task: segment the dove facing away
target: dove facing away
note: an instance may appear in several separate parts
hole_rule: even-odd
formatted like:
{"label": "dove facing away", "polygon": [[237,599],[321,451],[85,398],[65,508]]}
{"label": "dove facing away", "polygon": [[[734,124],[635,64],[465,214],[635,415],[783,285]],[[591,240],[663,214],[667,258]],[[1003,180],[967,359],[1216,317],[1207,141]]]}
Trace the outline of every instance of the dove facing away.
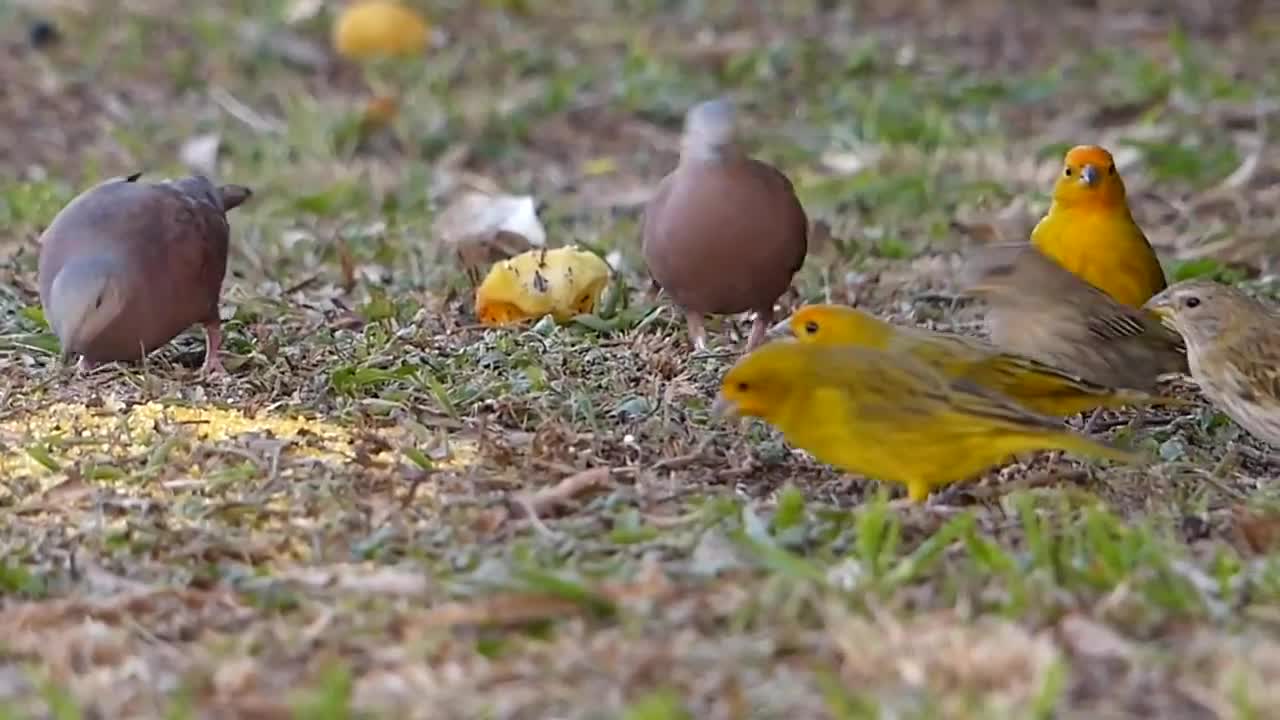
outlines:
{"label": "dove facing away", "polygon": [[699,350],[706,346],[702,314],[735,314],[755,310],[756,315],[747,349],[758,347],[772,323],[774,302],[789,288],[793,276],[803,265],[808,249],[808,219],[789,179],[778,168],[745,155],[734,142],[734,107],[728,100],[718,99],[697,104],[687,113],[678,166],[662,180],[645,210],[642,231],[643,254],[651,276],[684,312],[692,341]]}
{"label": "dove facing away", "polygon": [[225,213],[243,203],[252,193],[248,188],[236,185],[218,186],[200,175],[156,183],[139,182],[140,174],[107,180],[86,190],[61,209],[40,239],[39,272],[40,295],[45,316],[61,343],[63,360],[79,354],[83,369],[105,362],[139,360],[195,323],[204,326],[207,344],[203,370],[211,373],[223,371],[218,355],[221,339],[218,304],[227,262],[230,227]]}

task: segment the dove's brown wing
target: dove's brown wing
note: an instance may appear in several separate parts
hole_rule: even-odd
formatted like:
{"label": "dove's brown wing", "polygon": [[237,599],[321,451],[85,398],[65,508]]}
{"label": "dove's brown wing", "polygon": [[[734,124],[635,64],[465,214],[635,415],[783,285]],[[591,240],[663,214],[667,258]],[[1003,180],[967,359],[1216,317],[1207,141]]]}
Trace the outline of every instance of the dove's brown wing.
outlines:
{"label": "dove's brown wing", "polygon": [[222,206],[221,193],[206,178],[197,177],[155,186],[156,197],[153,202],[155,223],[146,255],[149,266],[159,272],[167,273],[170,280],[165,294],[173,315],[173,324],[189,324],[218,319],[218,303],[227,263],[230,227]]}

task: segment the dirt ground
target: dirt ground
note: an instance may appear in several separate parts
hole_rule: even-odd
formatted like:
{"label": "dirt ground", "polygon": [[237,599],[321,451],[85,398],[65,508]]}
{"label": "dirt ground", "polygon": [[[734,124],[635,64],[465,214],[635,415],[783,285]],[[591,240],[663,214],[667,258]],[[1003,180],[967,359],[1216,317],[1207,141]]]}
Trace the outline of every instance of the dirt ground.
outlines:
{"label": "dirt ground", "polygon": [[[413,2],[432,22],[433,47],[419,57],[363,65],[333,56],[328,32],[340,4],[321,0],[209,3],[0,1],[0,419],[0,718],[1259,718],[1280,716],[1280,514],[1272,484],[1280,463],[1201,400],[1176,411],[1110,412],[1097,427],[1153,458],[1138,469],[1040,457],[996,471],[928,506],[897,510],[885,502],[900,491],[820,465],[759,422],[718,423],[708,413],[720,376],[743,345],[746,317],[712,322],[713,353],[691,354],[682,319],[648,294],[636,226],[652,185],[674,165],[682,113],[721,92],[739,100],[749,146],[793,178],[820,240],[783,303],[848,302],[901,323],[977,334],[981,308],[949,301],[959,257],[980,243],[1024,238],[1044,209],[1063,149],[1087,141],[1113,149],[1139,219],[1172,277],[1212,275],[1273,297],[1280,156],[1272,139],[1280,104],[1280,7],[1268,2],[1045,2],[702,2],[513,0]],[[228,376],[201,378],[202,336],[194,329],[138,366],[108,366],[85,375],[60,365],[36,293],[37,237],[60,207],[88,185],[114,175],[178,176],[195,168],[255,190],[232,215],[233,246],[224,298]],[[610,259],[623,291],[589,321],[495,330],[477,325],[469,282],[437,220],[465,191],[532,196],[550,245],[583,244]],[[379,96],[398,98],[391,122],[371,122],[367,108]],[[1195,400],[1189,381],[1168,390]]]}

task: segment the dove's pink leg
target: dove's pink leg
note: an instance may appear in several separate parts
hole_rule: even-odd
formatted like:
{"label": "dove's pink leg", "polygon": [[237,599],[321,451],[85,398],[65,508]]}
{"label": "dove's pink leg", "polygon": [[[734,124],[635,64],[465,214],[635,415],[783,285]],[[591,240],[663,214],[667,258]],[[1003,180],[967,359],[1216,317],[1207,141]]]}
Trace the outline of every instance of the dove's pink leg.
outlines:
{"label": "dove's pink leg", "polygon": [[217,374],[225,372],[219,357],[219,352],[222,338],[220,328],[220,321],[216,320],[203,323],[206,337],[206,356],[201,370],[208,374]]}
{"label": "dove's pink leg", "polygon": [[81,372],[87,372],[91,371],[99,365],[99,363],[88,360],[86,356],[81,355],[77,365],[77,370]]}
{"label": "dove's pink leg", "polygon": [[705,326],[704,325],[702,314],[691,311],[685,311],[685,315],[687,323],[689,335],[695,349],[700,352],[705,351],[707,347]]}
{"label": "dove's pink leg", "polygon": [[772,324],[774,315],[772,308],[768,308],[757,313],[752,325],[750,336],[744,351],[749,352],[763,343],[766,337],[768,331]]}

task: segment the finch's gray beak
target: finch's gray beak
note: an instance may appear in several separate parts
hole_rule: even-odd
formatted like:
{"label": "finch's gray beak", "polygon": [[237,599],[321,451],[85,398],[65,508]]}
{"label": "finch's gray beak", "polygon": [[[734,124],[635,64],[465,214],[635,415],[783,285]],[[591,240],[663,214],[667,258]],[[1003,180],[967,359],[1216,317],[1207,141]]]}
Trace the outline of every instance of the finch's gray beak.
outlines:
{"label": "finch's gray beak", "polygon": [[1091,187],[1095,186],[1101,178],[1101,173],[1094,165],[1086,164],[1081,170],[1080,179],[1085,185]]}
{"label": "finch's gray beak", "polygon": [[712,406],[711,411],[714,418],[723,419],[736,417],[737,413],[736,404],[722,395],[718,395]]}
{"label": "finch's gray beak", "polygon": [[774,340],[794,337],[794,333],[791,327],[790,318],[786,318],[770,327],[766,335],[767,339]]}

